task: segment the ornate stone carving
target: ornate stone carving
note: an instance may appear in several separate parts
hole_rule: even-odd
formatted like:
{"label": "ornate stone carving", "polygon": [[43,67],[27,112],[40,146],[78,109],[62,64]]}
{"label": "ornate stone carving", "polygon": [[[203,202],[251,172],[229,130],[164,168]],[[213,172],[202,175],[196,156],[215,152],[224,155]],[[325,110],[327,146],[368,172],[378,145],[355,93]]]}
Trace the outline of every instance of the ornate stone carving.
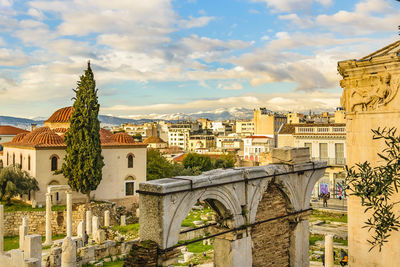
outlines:
{"label": "ornate stone carving", "polygon": [[344,91],[341,100],[341,104],[347,112],[362,111],[368,111],[380,109],[383,106],[393,100],[397,93],[400,86],[400,75],[393,76],[387,72],[380,75],[371,75],[366,78],[351,80],[345,78],[341,81],[341,85],[344,89]]}

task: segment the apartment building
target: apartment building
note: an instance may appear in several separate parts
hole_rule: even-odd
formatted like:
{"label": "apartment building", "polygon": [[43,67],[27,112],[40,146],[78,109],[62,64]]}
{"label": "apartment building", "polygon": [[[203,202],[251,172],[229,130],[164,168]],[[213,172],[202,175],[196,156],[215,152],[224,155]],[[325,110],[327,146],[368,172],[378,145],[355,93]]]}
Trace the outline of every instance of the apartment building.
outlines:
{"label": "apartment building", "polygon": [[325,193],[330,192],[332,197],[343,197],[343,190],[342,186],[345,178],[346,152],[346,125],[342,123],[314,123],[307,123],[303,124],[285,124],[282,128],[278,135],[278,147],[288,146],[299,147],[310,147],[310,155],[313,160],[318,160],[327,161],[328,167],[324,176],[315,186],[313,194],[316,196],[321,193]]}
{"label": "apartment building", "polygon": [[236,133],[241,136],[250,136],[254,134],[254,122],[251,120],[239,120],[235,122],[236,126]]}
{"label": "apartment building", "polygon": [[254,161],[255,162],[259,162],[259,161],[261,154],[269,153],[270,151],[274,146],[274,140],[272,137],[268,136],[262,136],[258,135],[256,136],[249,136],[243,139],[244,145],[244,149],[243,158],[246,160]]}

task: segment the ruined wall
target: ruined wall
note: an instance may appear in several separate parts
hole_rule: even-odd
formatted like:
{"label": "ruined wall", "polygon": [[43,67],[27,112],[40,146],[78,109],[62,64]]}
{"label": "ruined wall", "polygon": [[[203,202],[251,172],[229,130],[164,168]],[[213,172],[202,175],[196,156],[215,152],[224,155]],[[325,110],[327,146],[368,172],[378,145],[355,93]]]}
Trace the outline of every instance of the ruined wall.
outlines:
{"label": "ruined wall", "polygon": [[[5,236],[17,236],[19,233],[19,227],[22,223],[22,218],[26,216],[28,217],[29,225],[29,234],[38,234],[45,235],[46,213],[45,211],[17,211],[15,212],[6,212],[4,216]],[[119,211],[113,203],[91,203],[92,216],[99,216],[100,225],[104,225],[104,210],[110,210],[110,214],[111,224],[119,224],[119,213],[126,214],[125,210]],[[65,234],[66,232],[66,211],[52,211],[52,232],[54,235]],[[72,227],[74,236],[76,234],[77,226],[81,220],[83,220],[85,205],[73,205]],[[136,219],[128,216],[127,223],[133,223]]]}
{"label": "ruined wall", "polygon": [[[253,244],[253,267],[258,267],[277,266],[281,267],[285,266],[289,266],[289,250],[290,244],[289,240],[290,234],[290,227],[288,219],[284,218],[270,222],[255,225],[252,229],[251,235]],[[287,214],[286,205],[286,199],[275,184],[271,184],[266,192],[264,192],[262,199],[259,204],[256,217],[256,222],[285,215]]]}

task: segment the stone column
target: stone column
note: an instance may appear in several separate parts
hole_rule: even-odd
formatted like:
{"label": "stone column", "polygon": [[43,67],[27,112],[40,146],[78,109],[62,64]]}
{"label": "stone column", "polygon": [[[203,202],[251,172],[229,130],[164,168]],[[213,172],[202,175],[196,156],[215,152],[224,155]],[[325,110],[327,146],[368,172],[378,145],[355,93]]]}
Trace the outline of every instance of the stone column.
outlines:
{"label": "stone column", "polygon": [[19,225],[19,248],[22,250],[24,250],[24,244],[25,236],[28,235],[28,226],[24,226],[24,225],[23,223],[20,227]]}
{"label": "stone column", "polygon": [[92,235],[92,213],[89,209],[87,212],[86,210],[86,231],[89,236]]}
{"label": "stone column", "polygon": [[333,235],[326,235],[325,238],[325,266],[328,267],[334,267],[333,249]]}
{"label": "stone column", "polygon": [[22,219],[22,225],[25,226],[29,227],[29,220],[27,216],[24,216]]}
{"label": "stone column", "polygon": [[67,222],[67,229],[66,227],[67,232],[67,234],[66,232],[67,237],[72,237],[72,193],[71,191],[67,191],[66,196],[67,212],[66,216]]}
{"label": "stone column", "polygon": [[63,239],[62,250],[61,263],[61,267],[75,267],[77,266],[76,261],[76,245],[74,241],[69,237],[67,237]]}
{"label": "stone column", "polygon": [[121,215],[120,221],[121,219],[120,224],[122,226],[126,226],[126,216],[125,215]]}
{"label": "stone column", "polygon": [[77,227],[77,236],[81,238],[85,237],[84,236],[85,229],[84,226],[83,221],[80,221]]}
{"label": "stone column", "polygon": [[39,259],[41,263],[42,255],[42,240],[41,235],[36,234],[34,235],[29,235],[25,236],[24,245],[24,259],[34,258],[35,259]]}
{"label": "stone column", "polygon": [[109,227],[110,225],[110,211],[108,210],[107,209],[104,213],[104,225],[105,227]]}
{"label": "stone column", "polygon": [[92,233],[94,237],[96,233],[99,229],[99,218],[97,216],[93,216],[92,219]]}
{"label": "stone column", "polygon": [[252,266],[252,244],[250,236],[246,236],[246,232],[240,233],[232,233],[234,232],[219,236],[214,239],[214,267],[225,267],[248,266]]}
{"label": "stone column", "polygon": [[0,205],[0,254],[2,254],[4,250],[4,206],[2,205]]}
{"label": "stone column", "polygon": [[44,245],[47,246],[52,244],[52,222],[51,199],[51,195],[50,193],[46,193],[46,239]]}
{"label": "stone column", "polygon": [[290,246],[289,250],[290,260],[290,266],[297,267],[309,267],[309,220],[303,220],[299,222],[291,222],[291,224],[295,224],[294,228],[290,234]]}

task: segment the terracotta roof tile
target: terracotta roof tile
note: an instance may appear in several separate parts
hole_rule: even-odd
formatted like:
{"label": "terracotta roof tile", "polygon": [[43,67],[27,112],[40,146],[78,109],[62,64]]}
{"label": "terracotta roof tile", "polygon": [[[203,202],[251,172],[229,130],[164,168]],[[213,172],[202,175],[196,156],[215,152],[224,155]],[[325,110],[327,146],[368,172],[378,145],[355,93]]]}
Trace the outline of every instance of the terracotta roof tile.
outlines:
{"label": "terracotta roof tile", "polygon": [[156,136],[150,136],[143,140],[143,143],[147,144],[154,143],[167,143],[164,141],[160,138]]}
{"label": "terracotta roof tile", "polygon": [[0,135],[16,135],[20,133],[27,133],[30,132],[13,126],[5,125],[0,125]]}
{"label": "terracotta roof tile", "polygon": [[69,107],[65,107],[58,110],[51,115],[45,122],[55,123],[56,122],[60,123],[65,122],[69,122],[70,119],[74,110],[75,109],[71,106]]}

